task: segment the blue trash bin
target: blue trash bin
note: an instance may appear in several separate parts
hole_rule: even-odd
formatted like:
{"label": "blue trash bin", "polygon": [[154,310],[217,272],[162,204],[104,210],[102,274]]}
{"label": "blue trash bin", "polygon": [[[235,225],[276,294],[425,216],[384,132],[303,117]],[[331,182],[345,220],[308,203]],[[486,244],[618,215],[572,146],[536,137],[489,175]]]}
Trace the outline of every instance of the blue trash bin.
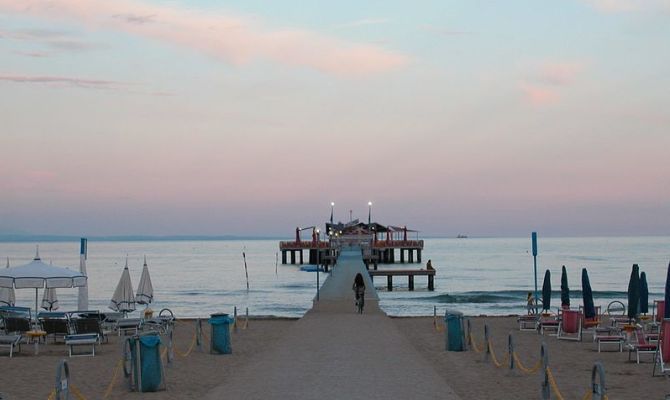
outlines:
{"label": "blue trash bin", "polygon": [[233,318],[229,317],[229,314],[221,313],[217,314],[211,314],[210,318],[208,321],[211,327],[211,336],[210,349],[212,354],[231,354],[232,352],[230,334],[230,324],[234,322]]}
{"label": "blue trash bin", "polygon": [[463,314],[460,312],[452,310],[447,310],[445,314],[445,320],[446,328],[445,332],[446,350],[449,351],[465,351],[464,341]]}
{"label": "blue trash bin", "polygon": [[164,388],[162,364],[160,352],[160,347],[161,341],[159,336],[155,335],[148,335],[144,336],[137,336],[127,339],[130,347],[133,387],[140,392],[154,392]]}

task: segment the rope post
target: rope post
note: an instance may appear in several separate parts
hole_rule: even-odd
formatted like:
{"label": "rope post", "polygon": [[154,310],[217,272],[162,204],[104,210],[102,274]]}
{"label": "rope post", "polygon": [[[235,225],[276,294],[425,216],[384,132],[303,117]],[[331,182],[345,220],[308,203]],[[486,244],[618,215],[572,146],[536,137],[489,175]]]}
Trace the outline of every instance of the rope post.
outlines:
{"label": "rope post", "polygon": [[55,387],[55,399],[60,400],[70,400],[70,392],[69,377],[70,379],[69,366],[67,360],[62,359],[60,362],[57,369]]}
{"label": "rope post", "polygon": [[238,321],[237,312],[237,308],[238,307],[234,306],[234,313],[233,330],[236,334],[238,330],[238,324],[237,319]]}
{"label": "rope post", "polygon": [[514,346],[513,337],[511,333],[509,333],[508,336],[508,349],[509,367],[510,371],[514,371],[515,367],[515,363],[513,353],[514,355]]}
{"label": "rope post", "polygon": [[470,319],[467,319],[467,344],[470,348],[472,345],[472,335],[471,324]]}
{"label": "rope post", "polygon": [[171,366],[174,360],[174,347],[173,342],[174,344],[173,335],[174,330],[173,328],[169,328],[168,334],[167,355],[167,362],[168,366]]}
{"label": "rope post", "polygon": [[[605,376],[605,372],[604,367],[601,362],[595,362],[592,371],[591,382],[593,398],[595,400],[603,400],[607,398],[606,393]],[[596,383],[596,378],[599,378],[599,383]]]}
{"label": "rope post", "polygon": [[541,360],[543,372],[543,377],[541,394],[543,400],[547,400],[550,399],[550,390],[551,390],[549,381],[548,362],[548,354],[546,348],[546,344],[542,341],[541,350]]}
{"label": "rope post", "polygon": [[488,324],[484,324],[484,337],[486,349],[484,359],[485,363],[489,361],[491,349],[490,348],[489,333],[489,329]]}
{"label": "rope post", "polygon": [[249,322],[249,309],[250,308],[246,307],[245,316],[246,314],[245,323],[245,329],[248,328]]}
{"label": "rope post", "polygon": [[195,331],[196,335],[196,345],[198,349],[199,352],[203,352],[202,333],[202,321],[199,317],[196,321]]}

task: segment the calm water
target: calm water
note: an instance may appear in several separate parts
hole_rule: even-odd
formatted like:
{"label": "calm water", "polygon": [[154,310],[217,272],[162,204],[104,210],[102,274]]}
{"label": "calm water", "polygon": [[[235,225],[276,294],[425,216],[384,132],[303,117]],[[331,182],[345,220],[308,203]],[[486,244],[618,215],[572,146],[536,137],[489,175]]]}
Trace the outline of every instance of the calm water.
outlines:
{"label": "calm water", "polygon": [[[146,254],[153,282],[156,302],[152,309],[170,308],[179,316],[205,316],[214,312],[232,312],[233,305],[243,309],[248,306],[252,315],[300,316],[309,308],[316,289],[316,272],[301,272],[297,266],[279,264],[275,273],[275,265],[278,242],[273,240],[231,241],[176,241],[88,242],[88,264],[90,308],[105,310],[122,272],[127,253],[133,285],[138,285],[143,258]],[[415,283],[416,291],[408,292],[406,278],[393,278],[398,288],[391,292],[385,290],[386,278],[379,278],[375,281],[383,309],[391,315],[431,315],[435,305],[442,314],[446,308],[456,309],[468,314],[506,314],[524,312],[526,292],[533,288],[532,258],[529,252],[530,240],[526,238],[508,238],[474,239],[429,239],[425,240],[424,263],[431,258],[437,273],[434,292],[427,291],[425,278],[417,277]],[[625,293],[632,264],[637,262],[647,274],[651,299],[661,298],[670,256],[670,237],[634,237],[630,238],[548,238],[539,240],[538,285],[541,285],[545,269],[551,269],[554,294],[551,305],[557,306],[560,301],[560,266],[567,265],[573,305],[581,304],[581,267],[587,267],[597,304],[605,306],[612,300],[625,300]],[[40,254],[45,262],[52,260],[54,264],[79,269],[78,242],[40,243]],[[34,255],[34,243],[0,243],[0,261],[9,256],[12,267],[29,262]],[[62,311],[76,309],[76,289],[57,289]],[[34,289],[17,290],[17,305],[34,306]],[[246,290],[244,266],[242,256],[243,248],[247,256],[250,290]],[[393,268],[408,268],[397,263]],[[321,272],[320,282],[328,275]]]}

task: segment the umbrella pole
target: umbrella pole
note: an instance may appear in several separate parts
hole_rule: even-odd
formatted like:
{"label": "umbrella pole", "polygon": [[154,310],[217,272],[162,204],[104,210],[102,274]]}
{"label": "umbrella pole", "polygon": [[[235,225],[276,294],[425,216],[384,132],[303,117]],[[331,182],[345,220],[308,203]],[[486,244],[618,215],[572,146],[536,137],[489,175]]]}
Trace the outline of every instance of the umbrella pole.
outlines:
{"label": "umbrella pole", "polygon": [[35,316],[35,323],[37,323],[38,304],[38,288],[35,288],[35,311],[36,309]]}

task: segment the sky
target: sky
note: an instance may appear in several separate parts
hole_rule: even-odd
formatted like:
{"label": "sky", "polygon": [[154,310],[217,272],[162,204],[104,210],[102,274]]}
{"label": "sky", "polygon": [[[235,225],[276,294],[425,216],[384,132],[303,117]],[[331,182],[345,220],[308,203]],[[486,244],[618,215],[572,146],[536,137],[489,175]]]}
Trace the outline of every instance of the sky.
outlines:
{"label": "sky", "polygon": [[333,201],[335,220],[367,219],[369,200],[374,221],[419,229],[424,235],[523,236],[534,230],[545,236],[670,235],[670,221],[670,0],[452,1],[351,1],[75,0],[0,0],[0,232],[70,235],[292,235],[296,226],[324,224]]}

